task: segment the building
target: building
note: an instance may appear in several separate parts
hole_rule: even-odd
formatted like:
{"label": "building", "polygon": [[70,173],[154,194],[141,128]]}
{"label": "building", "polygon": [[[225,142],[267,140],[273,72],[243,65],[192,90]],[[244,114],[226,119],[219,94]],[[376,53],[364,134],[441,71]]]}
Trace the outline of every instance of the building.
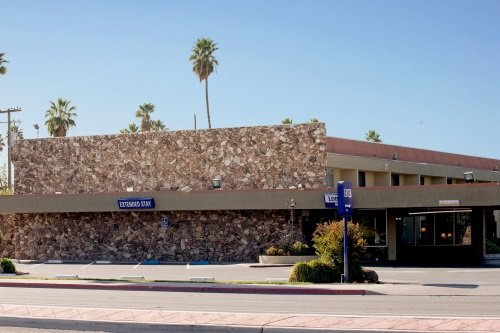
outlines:
{"label": "building", "polygon": [[[15,195],[0,198],[0,229],[3,235],[2,256],[24,259],[101,260],[126,261],[154,260],[185,262],[198,260],[221,261],[255,261],[264,248],[289,239],[302,238],[309,240],[317,223],[337,218],[336,210],[325,207],[324,195],[333,191],[338,179],[353,183],[354,221],[360,223],[368,242],[368,259],[401,262],[415,261],[476,262],[483,259],[485,238],[499,238],[500,220],[500,185],[499,160],[488,159],[328,137],[323,123],[308,124],[96,136],[18,140],[12,155],[15,171]],[[464,175],[474,177],[474,182],[465,181]]]}

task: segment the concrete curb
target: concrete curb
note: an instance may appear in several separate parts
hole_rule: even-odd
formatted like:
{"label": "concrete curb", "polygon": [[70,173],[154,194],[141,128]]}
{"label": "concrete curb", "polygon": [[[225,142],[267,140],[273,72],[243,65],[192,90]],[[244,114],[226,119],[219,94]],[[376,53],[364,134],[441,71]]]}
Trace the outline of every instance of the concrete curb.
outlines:
{"label": "concrete curb", "polygon": [[283,287],[251,285],[253,286],[227,285],[215,285],[211,284],[201,285],[178,285],[174,284],[164,285],[157,284],[135,283],[127,284],[119,283],[108,284],[88,282],[84,283],[46,282],[13,282],[1,281],[0,287],[21,288],[42,288],[65,289],[111,290],[134,291],[150,291],[173,292],[221,293],[254,294],[312,295],[366,295],[367,291],[363,289],[338,289],[299,287],[281,286]]}
{"label": "concrete curb", "polygon": [[[94,321],[90,320],[86,321],[82,320],[62,319],[38,318],[16,317],[1,317],[1,326],[59,330],[75,330],[90,331],[88,330],[121,333],[137,333],[135,332],[150,333],[162,332],[169,333],[190,333],[194,332],[207,333],[229,332],[236,333],[260,333],[264,332],[264,328],[259,326],[230,326],[206,325],[160,324],[153,324],[126,322]],[[315,330],[312,332],[319,332]]]}

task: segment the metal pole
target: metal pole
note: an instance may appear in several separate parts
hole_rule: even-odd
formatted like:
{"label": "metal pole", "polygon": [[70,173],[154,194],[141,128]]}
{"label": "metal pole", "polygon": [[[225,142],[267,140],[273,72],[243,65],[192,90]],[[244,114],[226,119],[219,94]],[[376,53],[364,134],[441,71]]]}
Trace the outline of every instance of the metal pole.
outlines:
{"label": "metal pole", "polygon": [[344,244],[343,248],[344,264],[344,283],[348,283],[349,281],[349,271],[348,267],[349,263],[348,254],[348,230],[347,228],[348,224],[347,217],[345,216],[343,217],[344,227]]}
{"label": "metal pole", "polygon": [[7,112],[8,116],[8,131],[7,135],[8,149],[8,189],[11,190],[12,190],[12,184],[11,165],[11,112]]}
{"label": "metal pole", "polygon": [[7,164],[8,170],[8,186],[9,190],[12,190],[12,185],[11,164],[11,112],[18,112],[22,110],[19,108],[10,108],[12,109],[4,110],[0,110],[0,113],[7,113],[8,115],[8,123],[7,121],[8,127],[7,138],[7,142],[8,154],[7,152],[8,158],[8,166]]}

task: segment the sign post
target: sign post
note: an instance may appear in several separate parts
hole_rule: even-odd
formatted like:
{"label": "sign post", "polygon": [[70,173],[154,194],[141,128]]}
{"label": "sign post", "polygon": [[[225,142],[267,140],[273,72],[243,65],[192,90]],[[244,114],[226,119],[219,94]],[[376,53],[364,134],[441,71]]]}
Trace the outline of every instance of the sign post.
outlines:
{"label": "sign post", "polygon": [[338,211],[339,215],[343,216],[344,228],[344,242],[343,246],[344,266],[343,282],[348,284],[349,280],[349,275],[348,242],[348,217],[352,216],[352,183],[344,181],[339,181],[337,185],[338,203]]}

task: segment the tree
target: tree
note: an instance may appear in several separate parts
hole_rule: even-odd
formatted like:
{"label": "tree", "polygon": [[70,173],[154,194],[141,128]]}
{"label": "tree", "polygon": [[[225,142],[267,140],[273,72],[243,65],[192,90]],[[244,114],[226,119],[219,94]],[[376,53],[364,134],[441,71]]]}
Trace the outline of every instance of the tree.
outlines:
{"label": "tree", "polygon": [[132,123],[128,125],[128,128],[123,128],[125,129],[120,130],[120,133],[137,133],[139,132],[139,128],[136,123]]}
{"label": "tree", "polygon": [[145,103],[141,105],[140,105],[138,110],[136,112],[136,117],[141,118],[141,132],[147,132],[151,130],[151,125],[152,127],[150,114],[154,112],[155,110],[155,106],[151,103]]}
{"label": "tree", "polygon": [[[323,262],[333,264],[339,272],[343,272],[344,260],[344,225],[343,221],[331,221],[327,223],[318,224],[313,236],[314,247],[319,258]],[[359,224],[355,224],[350,221],[347,226],[348,236],[348,253],[349,275],[351,281],[363,281],[363,271],[360,262],[362,255],[365,250],[366,242],[363,237],[363,233],[360,229]]]}
{"label": "tree", "polygon": [[293,120],[289,118],[286,118],[282,120],[282,124],[289,125],[293,124]]}
{"label": "tree", "polygon": [[365,133],[365,137],[366,141],[375,142],[382,142],[382,140],[380,138],[380,134],[378,133],[374,130],[369,130],[369,131]]}
{"label": "tree", "polygon": [[54,137],[65,137],[69,129],[70,128],[75,126],[76,124],[73,118],[77,116],[75,112],[76,108],[75,106],[70,106],[71,101],[58,98],[57,103],[50,101],[50,108],[46,112],[45,116],[47,120],[45,123],[47,127],[49,134]]}
{"label": "tree", "polygon": [[317,123],[320,121],[316,118],[311,118],[309,122],[312,123]]}
{"label": "tree", "polygon": [[23,132],[23,131],[19,126],[14,124],[15,125],[11,125],[11,133],[13,133],[15,135],[16,139],[24,139]]}
{"label": "tree", "polygon": [[8,63],[8,61],[4,59],[4,57],[5,53],[0,53],[0,75],[5,75],[7,68],[3,65],[6,63]]}
{"label": "tree", "polygon": [[163,121],[159,120],[154,120],[156,121],[151,121],[151,131],[166,131],[167,129]]}
{"label": "tree", "polygon": [[217,49],[218,51],[217,45],[214,41],[208,38],[198,38],[196,43],[192,50],[192,53],[189,59],[193,65],[192,70],[198,77],[200,81],[205,81],[205,94],[207,115],[208,123],[208,127],[211,128],[211,123],[209,107],[208,88],[208,78],[214,71],[218,65],[218,61],[216,59],[213,54]]}

